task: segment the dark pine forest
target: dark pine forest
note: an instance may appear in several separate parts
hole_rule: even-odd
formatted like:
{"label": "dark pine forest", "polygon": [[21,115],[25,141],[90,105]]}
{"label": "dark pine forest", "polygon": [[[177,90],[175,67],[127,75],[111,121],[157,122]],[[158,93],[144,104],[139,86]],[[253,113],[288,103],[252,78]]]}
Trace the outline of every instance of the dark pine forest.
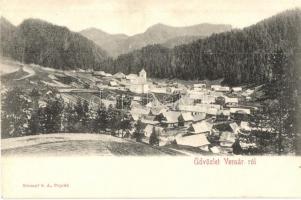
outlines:
{"label": "dark pine forest", "polygon": [[[249,83],[260,84],[268,82],[274,79],[273,69],[273,58],[280,53],[284,54],[287,61],[293,61],[296,56],[300,55],[301,37],[301,11],[298,9],[284,12],[246,28],[213,35],[207,38],[199,40],[189,44],[177,46],[172,49],[166,48],[158,44],[154,45],[150,45],[130,53],[121,55],[115,60],[109,58],[103,61],[95,70],[104,70],[113,73],[120,71],[127,73],[136,73],[143,67],[150,77],[165,78],[175,78],[187,80],[198,79],[196,80],[211,79],[209,80],[224,78],[224,83],[232,85],[245,84]],[[284,71],[294,74],[295,67],[293,62],[286,63]]]}

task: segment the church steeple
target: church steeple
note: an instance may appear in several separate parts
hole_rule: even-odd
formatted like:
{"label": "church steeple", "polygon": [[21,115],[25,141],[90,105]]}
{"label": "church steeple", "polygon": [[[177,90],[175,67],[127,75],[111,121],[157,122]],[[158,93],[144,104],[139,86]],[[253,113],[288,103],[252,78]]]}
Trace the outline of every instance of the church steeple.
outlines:
{"label": "church steeple", "polygon": [[147,76],[146,71],[143,69],[139,72],[139,77],[143,78],[144,80],[145,82],[147,78]]}

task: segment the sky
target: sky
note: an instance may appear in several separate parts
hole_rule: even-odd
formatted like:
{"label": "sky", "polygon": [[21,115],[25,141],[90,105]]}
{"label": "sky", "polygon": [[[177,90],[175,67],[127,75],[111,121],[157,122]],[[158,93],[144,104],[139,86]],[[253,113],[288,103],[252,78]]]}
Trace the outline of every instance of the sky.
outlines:
{"label": "sky", "polygon": [[242,28],[248,26],[285,10],[298,7],[301,8],[301,0],[0,0],[0,15],[4,17],[15,25],[20,24],[24,19],[31,18],[38,18],[59,25],[68,27],[71,31],[79,31],[91,27],[98,28],[109,33],[123,33],[131,35],[143,32],[149,27],[155,24],[160,23],[173,26],[188,26],[202,23],[225,24],[230,24],[235,28]]}

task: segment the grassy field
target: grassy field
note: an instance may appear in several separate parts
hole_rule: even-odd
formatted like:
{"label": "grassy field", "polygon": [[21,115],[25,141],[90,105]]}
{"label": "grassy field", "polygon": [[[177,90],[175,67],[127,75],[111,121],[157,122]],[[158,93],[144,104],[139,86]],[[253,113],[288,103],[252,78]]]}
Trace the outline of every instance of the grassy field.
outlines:
{"label": "grassy field", "polygon": [[2,139],[2,151],[1,149],[2,156],[62,156],[66,155],[71,156],[149,156],[172,155],[186,155],[178,151],[164,147],[154,147],[141,143],[137,143],[132,141],[119,138],[108,135],[94,134],[66,134],[62,133],[60,134],[50,134],[30,136],[20,137],[16,138]]}

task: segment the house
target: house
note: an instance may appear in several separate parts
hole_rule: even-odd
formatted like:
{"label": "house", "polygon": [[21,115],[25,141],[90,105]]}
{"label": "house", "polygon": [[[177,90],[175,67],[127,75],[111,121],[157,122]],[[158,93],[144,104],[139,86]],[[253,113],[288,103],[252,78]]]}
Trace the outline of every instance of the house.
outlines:
{"label": "house", "polygon": [[126,78],[126,75],[121,72],[119,72],[113,75],[113,77],[117,79],[121,79],[119,80],[124,79]]}
{"label": "house", "polygon": [[126,74],[126,79],[129,80],[136,80],[138,78],[137,74],[128,74],[127,76]]}
{"label": "house", "polygon": [[196,134],[198,135],[193,135],[181,137],[177,137],[176,140],[177,144],[180,145],[196,147],[202,148],[207,147],[209,146],[210,142],[209,142],[204,134]]}
{"label": "house", "polygon": [[135,113],[142,115],[148,115],[148,114],[150,111],[150,109],[146,108],[132,108],[130,112]]}
{"label": "house", "polygon": [[101,99],[101,104],[104,105],[105,108],[108,109],[110,107],[114,108],[116,105],[116,100],[113,100]]}
{"label": "house", "polygon": [[215,103],[220,105],[224,105],[226,102],[225,97],[223,96],[219,96],[215,98]]}
{"label": "house", "polygon": [[215,91],[216,90],[217,90],[222,86],[220,85],[211,85],[211,89]]}
{"label": "house", "polygon": [[242,93],[242,95],[247,97],[248,96],[252,95],[254,92],[254,90],[250,89],[248,89]]}
{"label": "house", "polygon": [[149,109],[134,107],[132,108],[131,108],[130,112],[131,118],[132,120],[137,121],[143,117],[147,115],[148,115],[149,111]]}
{"label": "house", "polygon": [[194,115],[195,115],[199,113],[206,113],[207,111],[208,110],[204,107],[202,107],[191,105],[178,105],[178,110],[182,112],[184,111],[187,112],[191,112],[193,116]]}
{"label": "house", "polygon": [[219,121],[223,121],[231,119],[230,118],[230,110],[218,110],[217,114],[216,115],[216,119]]}
{"label": "house", "polygon": [[221,105],[217,104],[206,104],[200,103],[202,104],[196,104],[196,106],[201,107],[203,107],[207,109],[212,109],[210,108],[220,110],[221,109]]}
{"label": "house", "polygon": [[185,112],[187,113],[181,113],[181,114],[178,118],[179,126],[187,126],[193,122],[194,120],[194,119],[191,113],[189,112]]}
{"label": "house", "polygon": [[155,125],[160,124],[158,123],[160,122],[156,121],[155,116],[151,116],[145,115],[143,117],[142,115],[141,122],[144,124]]}
{"label": "house", "polygon": [[146,84],[147,82],[147,75],[144,69],[143,69],[137,74],[139,75],[135,74],[129,74],[125,76],[126,80],[129,82],[127,83],[134,84],[138,84],[138,85],[142,84]]}
{"label": "house", "polygon": [[133,99],[133,101],[141,101],[143,99],[139,96],[134,96]]}
{"label": "house", "polygon": [[219,154],[220,153],[220,149],[216,146],[214,146],[210,148],[210,151],[215,154]]}
{"label": "house", "polygon": [[94,76],[98,76],[103,77],[107,74],[103,71],[94,71],[93,74]]}
{"label": "house", "polygon": [[235,92],[241,92],[242,91],[242,87],[232,87],[232,91]]}
{"label": "house", "polygon": [[215,96],[211,95],[206,95],[201,99],[201,103],[206,104],[211,104],[215,103]]}
{"label": "house", "polygon": [[249,121],[251,117],[251,115],[246,112],[242,110],[238,110],[237,112],[233,113],[231,113],[230,118],[238,122],[241,121]]}
{"label": "house", "polygon": [[130,91],[134,93],[141,94],[148,93],[149,91],[149,85],[147,84],[136,84],[132,83],[134,84],[130,84],[125,87]]}
{"label": "house", "polygon": [[133,108],[143,107],[142,106],[138,101],[133,101],[132,99],[130,107]]}
{"label": "house", "polygon": [[205,119],[206,119],[206,113],[199,113],[193,116],[193,122],[199,122]]}
{"label": "house", "polygon": [[108,73],[107,74],[106,72],[105,77],[112,77],[112,74]]}
{"label": "house", "polygon": [[167,93],[167,89],[164,87],[150,87],[149,90],[150,92],[155,93],[160,93],[164,94]]}
{"label": "house", "polygon": [[149,115],[157,116],[158,115],[164,112],[167,112],[167,109],[165,107],[159,106],[157,107],[151,107],[150,110]]}
{"label": "house", "polygon": [[154,126],[149,124],[147,124],[144,129],[143,131],[144,135],[144,136],[149,138],[153,132]]}
{"label": "house", "polygon": [[249,108],[244,108],[236,107],[232,107],[234,108],[230,108],[230,112],[231,114],[236,113],[238,112],[247,114],[251,114],[251,112]]}
{"label": "house", "polygon": [[216,116],[218,111],[218,109],[213,107],[212,109],[211,106],[207,105],[209,106],[204,106],[205,104],[201,105],[202,106],[198,105],[180,105],[178,106],[178,110],[182,112],[191,112],[193,116],[198,114],[201,113],[205,113],[209,116]]}
{"label": "house", "polygon": [[198,83],[200,84],[193,84],[193,89],[196,90],[201,89],[205,89],[206,88],[206,84]]}
{"label": "house", "polygon": [[139,121],[137,120],[141,119],[141,115],[137,114],[139,113],[130,112],[130,117],[131,121]]}
{"label": "house", "polygon": [[219,110],[215,108],[208,108],[206,112],[207,116],[210,117],[216,117],[218,113]]}
{"label": "house", "polygon": [[172,94],[176,91],[176,88],[174,87],[167,87],[166,90],[167,93]]}
{"label": "house", "polygon": [[183,96],[175,102],[174,103],[173,108],[177,110],[179,110],[179,106],[182,105],[192,105],[194,104],[194,100],[190,98],[187,96]]}
{"label": "house", "polygon": [[113,87],[117,87],[118,85],[116,81],[110,81],[109,84],[109,86]]}
{"label": "house", "polygon": [[189,128],[188,129],[188,133],[193,134],[199,134],[201,133],[206,134],[210,134],[213,126],[211,123],[205,121],[201,121],[201,122],[191,124]]}
{"label": "house", "polygon": [[238,98],[228,97],[226,95],[225,99],[225,103],[228,104],[229,103],[233,105],[237,105],[238,103]]}
{"label": "house", "polygon": [[168,112],[163,112],[160,114],[156,116],[156,120],[158,120],[163,126],[168,127],[174,127],[178,125],[178,117],[179,117],[181,113],[180,112],[172,111],[166,111]]}
{"label": "house", "polygon": [[234,123],[230,123],[229,125],[231,128],[234,134],[237,135],[239,133],[240,129],[240,128],[236,122],[232,122]]}
{"label": "house", "polygon": [[222,86],[217,88],[216,87],[215,91],[226,92],[230,91],[230,87],[224,86]]}
{"label": "house", "polygon": [[235,134],[232,132],[224,131],[226,132],[222,132],[220,136],[219,143],[220,141],[220,146],[225,147],[232,147],[233,143],[234,145],[235,139]]}
{"label": "house", "polygon": [[247,131],[251,131],[251,126],[250,128],[249,122],[243,121],[241,121],[240,128],[243,130]]}

